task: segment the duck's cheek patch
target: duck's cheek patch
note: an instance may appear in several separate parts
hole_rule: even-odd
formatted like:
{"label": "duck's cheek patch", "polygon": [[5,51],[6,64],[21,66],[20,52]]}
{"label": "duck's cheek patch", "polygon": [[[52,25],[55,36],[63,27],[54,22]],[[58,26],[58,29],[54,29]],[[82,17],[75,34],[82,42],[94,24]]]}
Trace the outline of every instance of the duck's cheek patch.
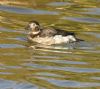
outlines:
{"label": "duck's cheek patch", "polygon": [[29,26],[31,29],[36,27],[38,26],[34,23],[30,23]]}
{"label": "duck's cheek patch", "polygon": [[29,24],[30,29],[31,28],[34,28],[33,23]]}

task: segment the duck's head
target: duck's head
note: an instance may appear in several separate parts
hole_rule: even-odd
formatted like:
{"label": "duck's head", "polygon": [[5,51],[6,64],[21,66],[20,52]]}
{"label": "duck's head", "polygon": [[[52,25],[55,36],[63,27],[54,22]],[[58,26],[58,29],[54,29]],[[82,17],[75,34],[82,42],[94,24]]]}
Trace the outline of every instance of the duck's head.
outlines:
{"label": "duck's head", "polygon": [[30,21],[28,25],[27,25],[25,29],[30,31],[28,32],[32,34],[35,35],[36,35],[40,33],[41,27],[40,29],[40,24],[36,21]]}

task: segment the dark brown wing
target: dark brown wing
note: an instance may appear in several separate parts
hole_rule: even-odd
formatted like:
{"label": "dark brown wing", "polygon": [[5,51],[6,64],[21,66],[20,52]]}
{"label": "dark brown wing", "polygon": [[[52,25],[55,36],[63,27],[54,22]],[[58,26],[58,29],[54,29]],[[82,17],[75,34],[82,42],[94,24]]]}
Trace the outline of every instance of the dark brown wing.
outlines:
{"label": "dark brown wing", "polygon": [[41,30],[41,31],[39,35],[41,37],[51,37],[56,35],[57,33],[57,31],[55,29],[51,28],[44,28],[42,29]]}
{"label": "dark brown wing", "polygon": [[58,35],[66,36],[71,35],[75,36],[75,33],[73,32],[69,32],[64,30],[56,29]]}
{"label": "dark brown wing", "polygon": [[65,36],[71,35],[75,36],[76,35],[72,32],[70,32],[59,29],[48,27],[50,28],[45,28],[41,29],[41,31],[39,35],[41,36],[39,37],[51,37],[56,35],[60,35]]}

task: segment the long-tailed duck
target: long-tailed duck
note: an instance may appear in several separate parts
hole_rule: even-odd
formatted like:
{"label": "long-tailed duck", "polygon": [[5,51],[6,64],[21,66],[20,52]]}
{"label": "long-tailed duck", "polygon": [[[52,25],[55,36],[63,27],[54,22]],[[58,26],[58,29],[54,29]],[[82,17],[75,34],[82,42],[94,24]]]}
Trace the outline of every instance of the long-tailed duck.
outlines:
{"label": "long-tailed duck", "polygon": [[34,42],[35,42],[46,45],[51,45],[55,44],[68,43],[80,41],[83,41],[80,39],[76,38],[75,34],[72,32],[65,31],[63,30],[57,29],[50,27],[46,28],[42,28],[38,22],[36,21],[30,21],[26,28],[28,31],[29,29],[28,36],[28,40]]}

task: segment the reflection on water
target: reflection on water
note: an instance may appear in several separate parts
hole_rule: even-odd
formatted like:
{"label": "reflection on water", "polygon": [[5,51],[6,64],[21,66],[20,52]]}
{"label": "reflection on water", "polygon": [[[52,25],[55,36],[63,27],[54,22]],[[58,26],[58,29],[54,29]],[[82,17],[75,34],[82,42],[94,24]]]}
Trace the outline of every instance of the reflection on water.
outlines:
{"label": "reflection on water", "polygon": [[92,18],[86,17],[88,18],[84,17],[79,17],[81,18],[77,17],[64,17],[61,19],[69,20],[77,22],[81,22],[90,23],[100,23],[100,19]]}
{"label": "reflection on water", "polygon": [[26,8],[22,8],[9,6],[5,6],[1,5],[0,8],[0,10],[13,13],[20,14],[38,14],[42,15],[43,14],[54,15],[58,15],[59,13],[55,11],[51,11],[39,10],[30,9]]}
{"label": "reflection on water", "polygon": [[100,86],[100,83],[92,83],[84,82],[86,83],[82,82],[84,83],[80,82],[73,81],[65,80],[59,80],[51,79],[40,77],[38,78],[41,79],[42,79],[47,81],[57,86],[62,87],[87,87]]}
{"label": "reflection on water", "polygon": [[88,11],[83,13],[83,14],[87,14],[94,15],[100,15],[100,8],[86,8],[83,10]]}
{"label": "reflection on water", "polygon": [[71,5],[71,3],[65,2],[52,2],[47,5],[54,6],[62,6]]}
{"label": "reflection on water", "polygon": [[[0,2],[0,89],[78,89],[76,88],[83,89],[99,89],[100,87],[100,30],[100,7],[99,0],[90,1],[86,0],[81,1],[77,0],[36,0],[34,1],[30,0],[24,1],[26,0],[18,0],[14,1],[4,0]],[[50,46],[46,46],[38,44],[28,42],[26,36],[27,35],[24,29],[28,21],[33,20],[33,19],[38,20],[42,25],[47,26],[56,26],[65,30],[71,31],[75,32],[78,38],[82,39],[86,40],[85,41],[68,44],[56,45]],[[25,2],[24,4],[22,3]],[[59,8],[61,9],[56,9]]]}
{"label": "reflection on water", "polygon": [[0,87],[4,89],[12,89],[10,88],[15,89],[38,89],[38,87],[33,85],[33,84],[22,83],[18,83],[18,85],[16,81],[10,81],[1,79],[0,82]]}
{"label": "reflection on water", "polygon": [[24,47],[24,46],[16,44],[0,44],[0,48],[15,48],[20,47],[18,48]]}
{"label": "reflection on water", "polygon": [[25,64],[23,65],[30,66],[33,68],[39,69],[37,68],[41,69],[45,69],[49,70],[47,69],[52,70],[60,70],[73,72],[77,72],[81,73],[88,72],[86,73],[93,72],[91,73],[96,72],[100,72],[100,69],[96,69],[86,68],[79,68],[75,67],[77,68],[73,67],[65,67],[51,66],[47,66],[35,64]]}

